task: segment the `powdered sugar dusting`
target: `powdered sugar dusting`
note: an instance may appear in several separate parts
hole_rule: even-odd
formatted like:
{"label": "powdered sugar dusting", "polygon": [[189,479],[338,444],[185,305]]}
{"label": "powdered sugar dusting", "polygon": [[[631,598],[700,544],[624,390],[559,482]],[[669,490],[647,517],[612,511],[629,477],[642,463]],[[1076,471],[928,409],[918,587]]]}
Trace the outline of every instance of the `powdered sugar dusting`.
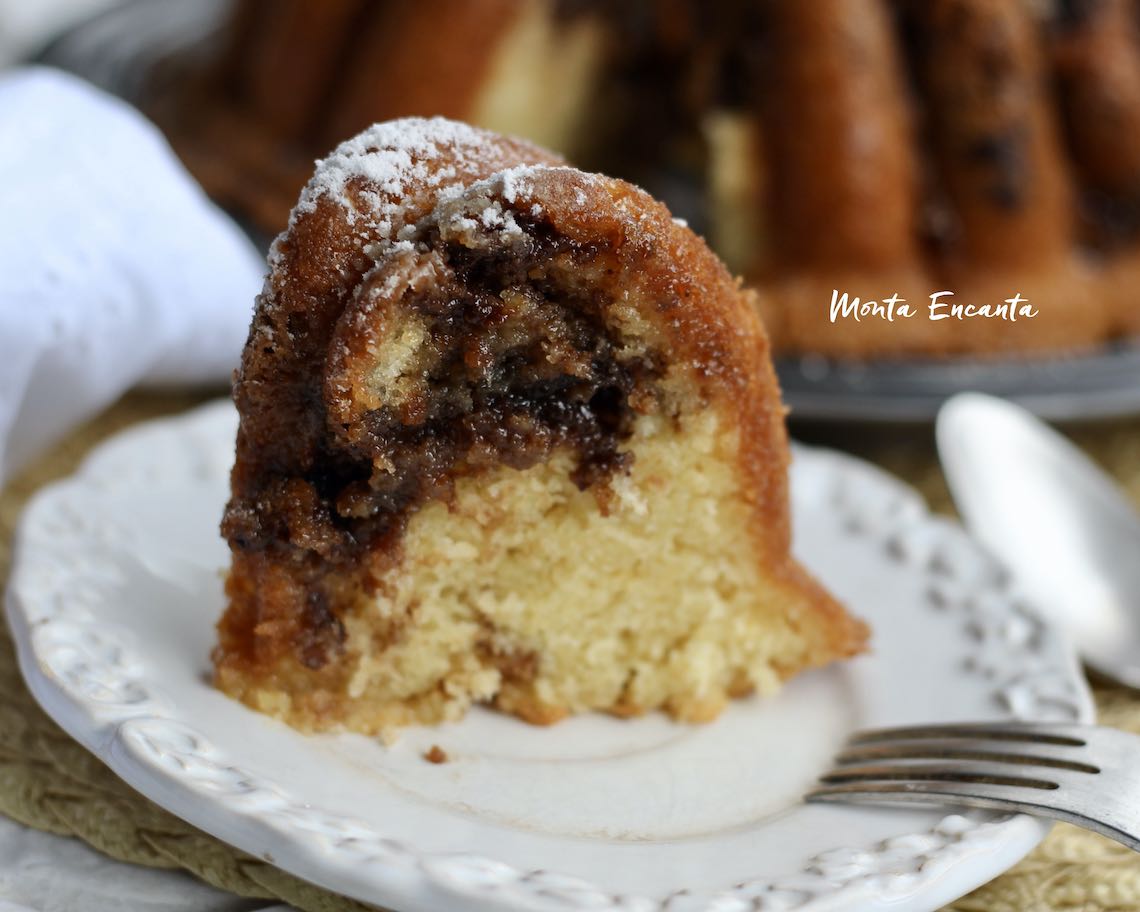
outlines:
{"label": "powdered sugar dusting", "polygon": [[[487,146],[492,135],[462,123],[437,117],[432,119],[406,118],[377,124],[341,144],[326,158],[317,163],[315,174],[306,186],[294,211],[294,216],[312,211],[321,197],[330,198],[344,207],[351,227],[363,217],[379,238],[390,239],[405,223],[404,213],[408,188],[414,185],[430,188],[446,185],[454,181],[465,160]],[[362,213],[346,189],[355,179],[366,181],[368,188],[358,195],[368,208]],[[445,155],[452,163],[441,167],[438,160]]]}
{"label": "powdered sugar dusting", "polygon": [[517,166],[517,167],[504,170],[493,178],[497,184],[497,190],[508,203],[514,204],[520,195],[528,195],[533,192],[533,185],[530,178],[535,166]]}
{"label": "powdered sugar dusting", "polygon": [[[434,275],[434,265],[430,260],[422,263],[417,263],[414,275],[409,276],[405,270],[394,269],[389,271],[381,285],[374,291],[374,295],[382,299],[391,296],[402,285],[410,284],[417,278],[421,278],[425,275]],[[397,256],[402,255],[414,261],[416,253],[415,245],[405,240],[391,245],[388,251],[390,256]]]}
{"label": "powdered sugar dusting", "polygon": [[442,236],[463,241],[465,246],[474,247],[479,245],[479,237],[496,238],[498,242],[511,247],[525,240],[525,233],[517,221],[513,210],[504,206],[500,200],[489,197],[484,190],[469,189],[469,193],[442,201],[429,220],[439,225]]}
{"label": "powdered sugar dusting", "polygon": [[533,178],[538,172],[552,169],[551,165],[522,165],[503,170],[467,186],[455,185],[442,191],[436,209],[427,221],[437,223],[444,235],[461,241],[468,246],[479,246],[478,234],[509,246],[516,246],[526,241],[526,235],[515,216],[527,213],[533,218],[541,217],[543,209],[537,202],[524,207],[524,199],[535,192]]}

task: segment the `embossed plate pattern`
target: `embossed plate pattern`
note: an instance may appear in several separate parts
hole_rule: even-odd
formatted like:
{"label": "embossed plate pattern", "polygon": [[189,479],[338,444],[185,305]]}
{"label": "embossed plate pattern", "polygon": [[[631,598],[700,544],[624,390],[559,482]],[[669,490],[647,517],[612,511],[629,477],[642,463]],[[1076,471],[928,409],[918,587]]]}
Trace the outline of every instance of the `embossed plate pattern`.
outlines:
{"label": "embossed plate pattern", "polygon": [[[392,748],[355,735],[304,737],[229,700],[207,685],[213,623],[221,609],[226,550],[216,528],[224,500],[236,418],[229,404],[216,404],[181,417],[137,427],[100,447],[76,476],[41,492],[23,517],[7,605],[24,672],[35,695],[58,722],[140,792],[210,833],[320,885],[404,912],[455,910],[716,910],[933,909],[1003,871],[1038,843],[1047,825],[1023,816],[802,805],[798,799],[849,731],[864,726],[986,718],[1089,720],[1090,699],[1069,650],[1010,593],[1001,571],[952,523],[929,516],[914,492],[879,471],[840,454],[798,449],[792,474],[798,551],[813,570],[875,628],[873,653],[838,667],[800,676],[775,699],[738,701],[713,725],[683,727],[656,715],[628,721],[588,715],[542,730],[482,709],[457,725],[407,731]],[[428,764],[421,754],[436,743],[452,758],[445,765]]]}

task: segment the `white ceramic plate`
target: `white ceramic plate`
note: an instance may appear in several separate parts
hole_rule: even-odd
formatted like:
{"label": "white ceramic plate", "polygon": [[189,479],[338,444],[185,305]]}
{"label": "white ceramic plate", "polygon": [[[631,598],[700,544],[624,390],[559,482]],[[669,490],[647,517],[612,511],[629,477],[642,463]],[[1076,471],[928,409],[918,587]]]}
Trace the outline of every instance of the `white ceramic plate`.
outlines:
{"label": "white ceramic plate", "polygon": [[[977,719],[1090,720],[1090,699],[1070,653],[1049,628],[1016,603],[995,566],[955,525],[929,516],[913,491],[871,467],[838,454],[800,449],[793,470],[796,534],[801,557],[874,628],[874,654],[793,680],[776,699],[738,701],[710,726],[676,725],[659,714],[631,721],[588,715],[543,730],[482,709],[455,726],[409,730],[391,749],[355,735],[305,737],[228,699],[208,685],[213,624],[220,611],[227,551],[218,533],[236,422],[231,406],[221,404],[130,430],[101,447],[75,477],[41,492],[22,519],[8,609],[27,682],[50,714],[140,792],[208,832],[322,886],[398,910],[612,910],[933,909],[1007,869],[1040,840],[1048,826],[1023,816],[800,804],[800,797],[850,731],[864,726]],[[436,743],[452,758],[443,766],[427,763],[421,753]]]}

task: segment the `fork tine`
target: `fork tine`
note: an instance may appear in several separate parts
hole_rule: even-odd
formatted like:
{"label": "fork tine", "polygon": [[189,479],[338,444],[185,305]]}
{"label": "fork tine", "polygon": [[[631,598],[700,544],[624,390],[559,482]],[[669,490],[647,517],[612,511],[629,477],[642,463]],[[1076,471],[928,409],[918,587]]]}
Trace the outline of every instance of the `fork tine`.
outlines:
{"label": "fork tine", "polygon": [[1049,779],[1021,775],[985,764],[966,761],[956,761],[947,763],[935,762],[910,763],[904,762],[890,762],[874,764],[845,766],[832,770],[820,777],[820,782],[828,784],[880,781],[899,783],[914,781],[936,781],[958,783],[990,784],[1042,790],[1056,790],[1059,786],[1055,772],[1050,770]]}
{"label": "fork tine", "polygon": [[882,804],[886,800],[915,804],[944,804],[999,808],[1036,813],[1055,813],[1053,809],[1039,803],[1042,795],[1052,793],[1042,790],[1016,790],[1009,786],[990,783],[968,783],[926,780],[873,782],[861,781],[818,785],[804,796],[808,803],[843,802]]}
{"label": "fork tine", "polygon": [[1084,747],[1087,743],[1076,726],[1054,725],[1031,723],[1004,722],[989,724],[964,724],[909,726],[863,730],[850,737],[848,744],[856,745],[884,742],[936,739],[980,739],[1047,744],[1063,747]]}
{"label": "fork tine", "polygon": [[[1026,789],[990,783],[913,780],[897,782],[853,782],[818,786],[806,795],[804,800],[809,803],[897,804],[931,806],[963,806],[1012,811],[1063,820],[1085,827],[1094,826],[1093,822],[1046,802],[1058,793],[1050,790]],[[1120,832],[1107,832],[1102,824],[1095,824],[1099,831],[1116,839],[1121,839]]]}
{"label": "fork tine", "polygon": [[1127,829],[1106,820],[1090,817],[1074,808],[1054,805],[1053,800],[1060,792],[1013,788],[1008,786],[982,783],[959,783],[939,781],[909,781],[905,782],[858,782],[819,786],[804,796],[807,803],[903,804],[927,806],[966,806],[1010,811],[1061,820],[1099,833],[1136,851],[1140,851],[1140,839]]}
{"label": "fork tine", "polygon": [[864,731],[853,736],[832,770],[804,797],[807,802],[949,805],[995,808],[1057,819],[1091,829],[1140,852],[1140,738],[1121,731],[1087,726],[1056,724],[970,723],[950,726],[934,725]]}
{"label": "fork tine", "polygon": [[916,760],[958,760],[1053,768],[1092,774],[1101,772],[1098,766],[1060,756],[1056,746],[1022,742],[1016,744],[968,739],[931,740],[913,741],[873,741],[855,745],[844,750],[834,761],[840,767],[877,761]]}

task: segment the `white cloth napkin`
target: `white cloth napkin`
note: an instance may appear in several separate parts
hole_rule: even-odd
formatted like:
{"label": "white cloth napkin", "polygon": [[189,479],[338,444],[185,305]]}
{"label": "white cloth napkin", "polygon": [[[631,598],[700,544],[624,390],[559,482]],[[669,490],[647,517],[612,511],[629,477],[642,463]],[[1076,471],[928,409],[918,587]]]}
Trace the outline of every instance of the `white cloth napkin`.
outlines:
{"label": "white cloth napkin", "polygon": [[10,65],[25,56],[37,52],[51,39],[68,27],[80,22],[115,4],[118,0],[0,0],[0,66]]}
{"label": "white cloth napkin", "polygon": [[[0,72],[0,481],[76,422],[105,406],[134,384],[224,383],[238,359],[264,269],[264,260],[232,222],[206,199],[157,131],[137,111],[74,77],[40,67]],[[0,816],[0,912],[237,912],[254,909],[288,912],[285,906],[239,900],[178,872],[145,869],[116,862],[75,841],[32,830]]]}
{"label": "white cloth napkin", "polygon": [[69,75],[43,68],[24,68],[0,74],[0,483],[48,443],[140,382],[167,385],[224,382],[237,361],[264,272],[264,260],[231,220],[215,207],[185,171],[159,132],[134,109]]}

